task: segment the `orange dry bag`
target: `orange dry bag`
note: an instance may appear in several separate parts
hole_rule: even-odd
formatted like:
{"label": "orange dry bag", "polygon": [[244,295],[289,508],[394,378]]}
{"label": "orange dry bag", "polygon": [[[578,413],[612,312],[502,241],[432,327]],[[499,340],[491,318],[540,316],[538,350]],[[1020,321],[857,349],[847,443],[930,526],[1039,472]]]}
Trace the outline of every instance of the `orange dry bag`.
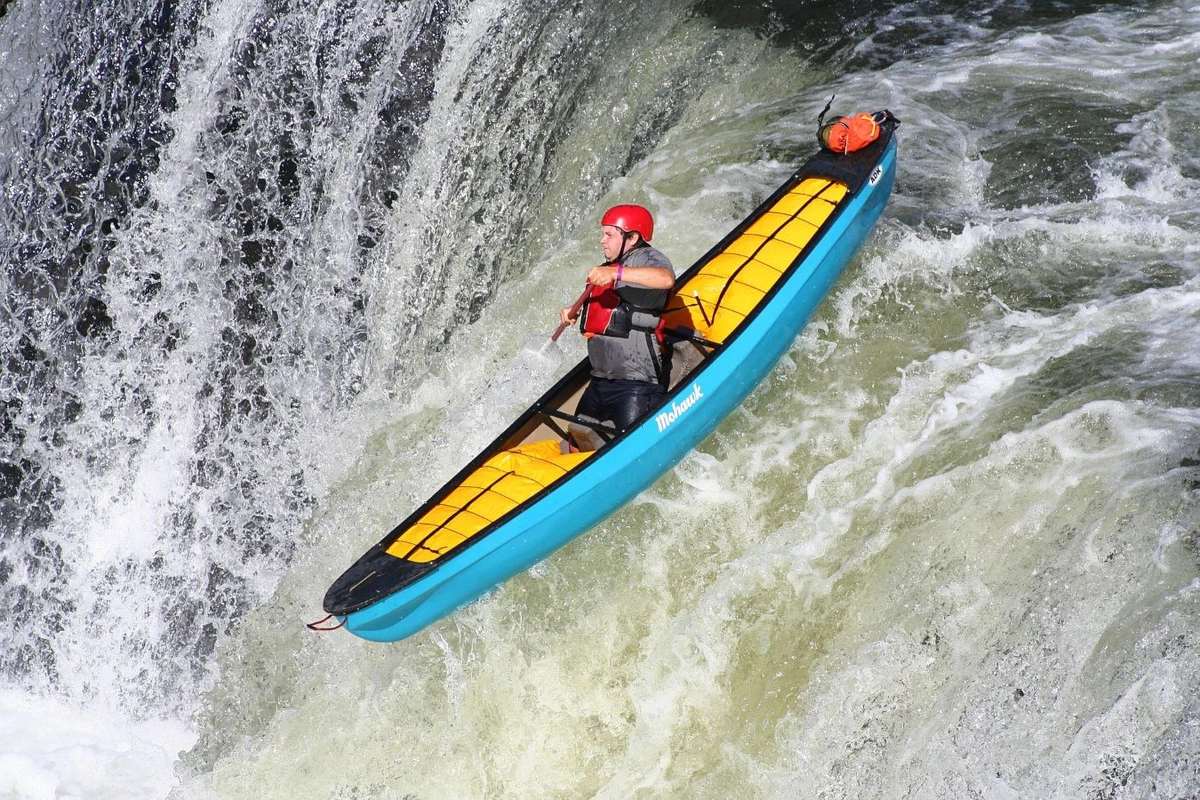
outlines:
{"label": "orange dry bag", "polygon": [[823,146],[834,152],[846,154],[860,150],[876,140],[880,133],[879,121],[875,114],[861,113],[850,117],[842,117],[820,127],[818,136]]}

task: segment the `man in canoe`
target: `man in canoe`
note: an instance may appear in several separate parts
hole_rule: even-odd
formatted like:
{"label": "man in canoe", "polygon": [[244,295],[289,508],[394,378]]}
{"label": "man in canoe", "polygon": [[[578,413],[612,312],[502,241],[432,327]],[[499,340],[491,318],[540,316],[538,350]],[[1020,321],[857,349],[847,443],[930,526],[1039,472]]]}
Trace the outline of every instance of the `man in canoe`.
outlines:
{"label": "man in canoe", "polygon": [[592,379],[577,407],[576,416],[597,421],[609,421],[622,432],[658,405],[664,395],[669,369],[663,345],[662,312],[667,303],[676,278],[670,259],[650,244],[654,227],[652,215],[643,206],[626,204],[611,207],[601,219],[601,244],[606,261],[588,272],[589,291],[584,303],[560,310],[561,321],[568,326],[580,318],[582,331],[587,338]]}

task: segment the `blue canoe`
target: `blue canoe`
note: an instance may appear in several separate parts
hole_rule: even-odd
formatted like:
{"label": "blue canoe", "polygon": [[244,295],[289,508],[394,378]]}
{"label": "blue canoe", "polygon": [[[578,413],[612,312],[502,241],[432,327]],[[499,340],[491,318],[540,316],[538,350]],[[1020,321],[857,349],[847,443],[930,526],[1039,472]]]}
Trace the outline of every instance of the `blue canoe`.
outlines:
{"label": "blue canoe", "polygon": [[[543,559],[617,510],[676,464],[747,397],[783,355],[868,236],[892,192],[896,163],[895,118],[888,118],[877,141],[854,154],[840,155],[823,150],[799,169],[749,217],[679,277],[666,314],[673,356],[670,388],[662,406],[624,434],[575,418],[573,408],[590,378],[586,359],[560,380],[475,459],[336,580],[325,596],[324,609],[354,635],[374,641],[396,641],[415,633]],[[604,443],[593,452],[573,453],[564,445],[569,431],[590,426]]]}

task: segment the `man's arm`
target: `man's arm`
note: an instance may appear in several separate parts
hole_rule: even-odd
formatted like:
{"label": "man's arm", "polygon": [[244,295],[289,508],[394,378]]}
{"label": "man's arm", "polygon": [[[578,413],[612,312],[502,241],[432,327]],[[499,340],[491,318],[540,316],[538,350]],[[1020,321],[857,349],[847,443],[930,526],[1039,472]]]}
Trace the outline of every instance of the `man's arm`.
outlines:
{"label": "man's arm", "polygon": [[[675,286],[675,274],[668,268],[656,266],[646,266],[634,267],[626,266],[622,268],[620,281],[649,289],[669,290]],[[601,287],[611,285],[617,281],[618,267],[601,265],[592,268],[588,275],[587,280],[593,284]]]}

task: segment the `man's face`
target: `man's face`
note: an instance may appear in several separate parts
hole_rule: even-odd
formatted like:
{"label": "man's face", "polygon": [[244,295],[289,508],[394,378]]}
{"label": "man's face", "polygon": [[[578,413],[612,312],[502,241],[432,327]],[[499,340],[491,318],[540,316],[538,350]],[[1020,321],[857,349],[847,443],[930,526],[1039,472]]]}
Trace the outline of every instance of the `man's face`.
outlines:
{"label": "man's face", "polygon": [[601,243],[606,260],[612,261],[621,255],[624,238],[624,232],[620,229],[614,226],[604,225],[601,229]]}

